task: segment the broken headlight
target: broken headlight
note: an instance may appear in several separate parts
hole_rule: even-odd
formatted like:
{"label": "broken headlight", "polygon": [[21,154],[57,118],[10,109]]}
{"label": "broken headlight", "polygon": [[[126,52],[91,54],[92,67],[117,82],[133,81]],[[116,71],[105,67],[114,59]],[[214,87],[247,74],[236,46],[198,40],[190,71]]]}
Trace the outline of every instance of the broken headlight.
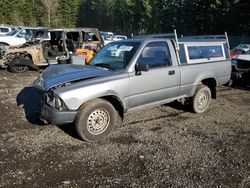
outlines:
{"label": "broken headlight", "polygon": [[44,79],[41,77],[40,77],[36,79],[33,84],[35,87],[41,90],[45,90],[44,87]]}
{"label": "broken headlight", "polygon": [[59,110],[66,110],[66,107],[64,103],[59,97],[55,96],[53,92],[52,91],[50,92],[45,94],[45,98],[44,99],[46,104],[50,106],[51,107],[55,108]]}

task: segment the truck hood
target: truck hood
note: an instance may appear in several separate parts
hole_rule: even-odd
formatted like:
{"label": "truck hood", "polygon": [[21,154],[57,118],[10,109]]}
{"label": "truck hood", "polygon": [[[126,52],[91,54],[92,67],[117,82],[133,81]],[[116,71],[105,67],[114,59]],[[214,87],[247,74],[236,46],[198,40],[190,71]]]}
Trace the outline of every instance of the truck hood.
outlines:
{"label": "truck hood", "polygon": [[64,64],[66,65],[51,65],[46,69],[44,71],[41,75],[34,83],[35,87],[47,91],[53,87],[63,84],[73,82],[89,79],[103,76],[107,76],[112,74],[115,72],[108,69],[95,66],[85,65],[86,66],[80,65]]}

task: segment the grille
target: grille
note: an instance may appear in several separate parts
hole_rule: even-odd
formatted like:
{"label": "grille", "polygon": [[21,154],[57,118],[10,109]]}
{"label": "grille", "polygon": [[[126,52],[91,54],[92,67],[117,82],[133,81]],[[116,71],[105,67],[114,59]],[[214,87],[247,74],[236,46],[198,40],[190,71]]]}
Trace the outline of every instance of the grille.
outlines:
{"label": "grille", "polygon": [[237,68],[242,69],[250,69],[250,61],[246,61],[238,60],[237,67]]}

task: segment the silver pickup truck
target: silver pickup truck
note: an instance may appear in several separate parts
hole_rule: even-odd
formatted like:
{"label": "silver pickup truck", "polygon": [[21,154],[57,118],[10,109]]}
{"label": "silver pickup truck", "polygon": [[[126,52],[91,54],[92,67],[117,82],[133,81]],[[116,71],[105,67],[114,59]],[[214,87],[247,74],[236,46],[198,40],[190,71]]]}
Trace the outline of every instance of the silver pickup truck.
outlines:
{"label": "silver pickup truck", "polygon": [[99,141],[106,137],[117,124],[121,123],[124,113],[147,108],[168,103],[177,100],[183,102],[187,101],[196,113],[204,113],[208,108],[211,98],[216,98],[216,87],[224,84],[230,80],[231,70],[231,65],[227,41],[222,39],[184,39],[179,40],[158,38],[150,38],[148,39],[134,39],[126,40],[110,43],[102,49],[88,65],[52,65],[48,67],[34,83],[36,87],[44,91],[41,113],[41,118],[49,123],[60,124],[66,124],[74,122],[78,134],[81,139],[91,142]]}

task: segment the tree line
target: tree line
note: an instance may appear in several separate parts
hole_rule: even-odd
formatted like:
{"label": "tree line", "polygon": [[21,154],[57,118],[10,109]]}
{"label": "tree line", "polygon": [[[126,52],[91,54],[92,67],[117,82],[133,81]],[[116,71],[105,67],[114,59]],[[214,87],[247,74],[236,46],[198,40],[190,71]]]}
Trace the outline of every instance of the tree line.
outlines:
{"label": "tree line", "polygon": [[110,31],[127,34],[163,33],[172,32],[175,28],[179,33],[186,34],[221,34],[226,31],[231,34],[237,35],[250,34],[250,4],[249,0],[0,0],[0,23],[17,25],[36,26],[59,27],[96,27],[101,30]]}

